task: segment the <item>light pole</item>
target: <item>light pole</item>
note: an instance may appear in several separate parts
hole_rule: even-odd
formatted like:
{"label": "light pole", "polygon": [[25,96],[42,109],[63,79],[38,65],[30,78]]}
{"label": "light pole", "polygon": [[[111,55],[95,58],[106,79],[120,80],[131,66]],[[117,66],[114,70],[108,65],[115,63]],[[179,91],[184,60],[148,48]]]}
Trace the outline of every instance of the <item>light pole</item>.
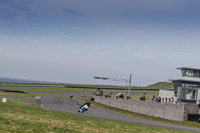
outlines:
{"label": "light pole", "polygon": [[97,76],[93,77],[96,79],[107,80],[117,81],[126,82],[126,88],[127,86],[127,82],[129,82],[129,87],[128,96],[130,97],[131,81],[132,75],[131,73],[130,75],[130,79],[126,79],[114,78],[100,77],[95,77]]}
{"label": "light pole", "polygon": [[129,85],[129,90],[128,95],[130,98],[130,92],[131,84],[132,74],[130,74]]}

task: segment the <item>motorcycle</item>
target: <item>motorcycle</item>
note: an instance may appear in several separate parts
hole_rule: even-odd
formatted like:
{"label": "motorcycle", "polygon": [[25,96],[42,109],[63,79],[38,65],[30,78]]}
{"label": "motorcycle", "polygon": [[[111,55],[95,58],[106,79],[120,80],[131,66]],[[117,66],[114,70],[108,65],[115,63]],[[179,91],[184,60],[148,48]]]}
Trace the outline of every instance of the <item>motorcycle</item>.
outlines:
{"label": "motorcycle", "polygon": [[90,103],[84,103],[86,104],[82,105],[78,111],[79,113],[83,113],[83,112],[87,111],[90,105]]}

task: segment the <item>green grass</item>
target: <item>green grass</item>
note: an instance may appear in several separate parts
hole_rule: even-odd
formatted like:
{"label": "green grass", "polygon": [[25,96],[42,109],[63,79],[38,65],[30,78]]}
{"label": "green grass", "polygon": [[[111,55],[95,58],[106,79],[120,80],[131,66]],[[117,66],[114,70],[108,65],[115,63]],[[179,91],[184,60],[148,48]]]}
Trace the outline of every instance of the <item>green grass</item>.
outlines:
{"label": "green grass", "polygon": [[[34,98],[37,96],[49,96],[64,97],[71,97],[69,95],[65,95],[53,94],[34,94],[28,93],[30,94],[26,93],[22,93],[8,92],[1,92],[0,90],[0,95],[6,95],[17,96],[21,97]],[[132,99],[140,99],[140,96],[142,95],[138,95],[132,94],[134,95],[130,95]],[[151,100],[153,95],[147,95],[145,96],[146,100]],[[111,95],[111,97],[115,97],[115,95]],[[158,95],[154,95],[157,97],[158,97]]]}
{"label": "green grass", "polygon": [[[7,92],[0,91],[0,95],[8,95],[24,97],[31,98],[35,98],[35,96],[52,96],[65,97],[69,97],[69,95],[50,94],[34,94],[28,93],[30,94],[24,93]],[[20,87],[6,87],[4,88],[0,88],[0,89],[11,90],[28,91],[32,92],[31,91],[31,90],[37,92],[57,92],[54,90],[52,90],[52,88],[45,88],[45,91],[44,88],[36,88],[38,89],[34,88]],[[65,91],[66,92],[90,92],[92,93],[96,90],[92,89],[88,89],[76,88],[65,88],[62,90],[58,90],[61,92]],[[139,99],[141,95],[141,94],[140,95],[136,94],[132,94],[130,95],[132,99]],[[132,89],[131,93],[142,93],[146,93],[147,91],[138,90],[134,90],[134,92]],[[151,100],[153,95],[153,94],[151,95],[146,95],[146,100]],[[158,92],[156,91],[148,91],[149,94],[150,93],[157,93],[156,97],[158,97]],[[108,94],[112,91],[108,90],[104,90],[104,94]],[[124,91],[116,90],[112,90],[113,94],[114,92],[117,93],[122,92]],[[115,97],[114,93],[113,95],[110,96]],[[124,94],[127,94],[125,91]],[[57,89],[58,88],[53,88],[55,89]]]}
{"label": "green grass", "polygon": [[38,92],[93,92],[96,90],[94,89],[88,89],[80,88],[82,89],[78,88],[60,88],[44,87],[0,87],[0,89],[4,90],[8,90],[23,91]]}
{"label": "green grass", "polygon": [[[125,90],[125,86],[121,86],[107,85],[91,85],[87,84],[89,85],[77,84],[50,84],[46,83],[38,84],[33,83],[29,84],[23,83],[21,84],[28,85],[54,85],[69,86],[85,87],[91,88],[89,87],[100,88],[117,88],[115,89],[124,88]],[[131,89],[173,89],[173,86],[171,82],[159,82],[157,83],[143,87],[136,86],[132,86]],[[28,89],[32,90],[32,89],[37,91],[44,90],[45,92],[46,88],[46,87],[37,88],[35,87],[31,87]],[[0,83],[1,84],[16,84],[18,85],[22,83]],[[58,92],[59,91],[63,91],[63,88],[56,88]],[[48,88],[49,92],[50,90],[53,91],[54,93],[55,88],[51,88],[51,89]],[[86,90],[88,90],[83,88],[82,87],[83,92]],[[69,90],[65,88],[64,88],[64,90]],[[72,90],[75,88],[71,88]]]}
{"label": "green grass", "polygon": [[[95,132],[100,133],[110,133],[121,132],[138,133],[142,132],[149,133],[172,133],[177,132],[188,133],[185,131],[181,131],[169,129],[153,127],[122,122],[117,121],[100,119],[87,116],[83,116],[67,113],[61,112],[57,112],[43,109],[39,106],[31,103],[11,99],[7,99],[7,103],[0,102],[0,129],[1,133],[6,133],[11,132],[22,133],[26,132],[37,133],[43,132],[50,133],[48,132],[56,133],[60,133],[64,132],[71,133],[91,133]],[[0,101],[2,101],[2,98],[0,98]]]}
{"label": "green grass", "polygon": [[65,95],[51,94],[35,94],[21,93],[7,92],[0,92],[0,95],[5,95],[16,96],[30,98],[35,98],[37,96],[49,96],[62,97],[71,97],[69,95]]}
{"label": "green grass", "polygon": [[153,89],[173,89],[173,85],[172,82],[160,82],[150,85],[146,86],[146,88]]}
{"label": "green grass", "polygon": [[[91,101],[91,104],[96,106],[102,108],[116,112],[127,115],[132,116],[139,118],[143,118],[144,119],[156,121],[168,123],[173,124],[185,126],[200,128],[200,123],[187,121],[182,122],[178,121],[173,121],[160,118],[150,116],[137,113],[135,113],[125,110],[112,107],[102,104]],[[76,99],[86,102],[90,101],[90,99],[86,98],[84,98],[76,97]]]}
{"label": "green grass", "polygon": [[[0,87],[0,90],[6,90],[21,91],[37,92],[94,92],[97,90],[95,89],[79,88],[60,88],[44,87]],[[109,92],[116,93],[120,93],[118,92],[126,93],[129,91],[125,90],[115,90],[101,89],[104,91],[104,95],[106,93],[111,93]],[[132,90],[129,92],[134,93],[158,93],[158,91],[153,91],[137,90]]]}

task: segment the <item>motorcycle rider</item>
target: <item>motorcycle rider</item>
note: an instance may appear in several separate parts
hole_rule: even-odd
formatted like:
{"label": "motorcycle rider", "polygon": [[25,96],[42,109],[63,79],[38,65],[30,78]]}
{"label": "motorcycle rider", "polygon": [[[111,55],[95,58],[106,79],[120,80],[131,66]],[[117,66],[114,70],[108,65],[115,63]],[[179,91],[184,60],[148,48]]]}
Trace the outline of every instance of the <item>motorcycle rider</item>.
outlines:
{"label": "motorcycle rider", "polygon": [[90,106],[90,102],[87,102],[82,105],[81,106],[78,112],[82,112],[87,111]]}

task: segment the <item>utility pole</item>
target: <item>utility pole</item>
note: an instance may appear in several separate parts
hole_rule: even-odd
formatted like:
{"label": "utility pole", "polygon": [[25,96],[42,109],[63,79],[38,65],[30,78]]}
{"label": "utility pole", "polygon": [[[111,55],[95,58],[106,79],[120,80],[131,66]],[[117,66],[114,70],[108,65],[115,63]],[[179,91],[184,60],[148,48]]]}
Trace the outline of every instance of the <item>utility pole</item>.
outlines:
{"label": "utility pole", "polygon": [[131,83],[132,74],[130,74],[129,85],[129,90],[128,95],[130,98],[130,95]]}

